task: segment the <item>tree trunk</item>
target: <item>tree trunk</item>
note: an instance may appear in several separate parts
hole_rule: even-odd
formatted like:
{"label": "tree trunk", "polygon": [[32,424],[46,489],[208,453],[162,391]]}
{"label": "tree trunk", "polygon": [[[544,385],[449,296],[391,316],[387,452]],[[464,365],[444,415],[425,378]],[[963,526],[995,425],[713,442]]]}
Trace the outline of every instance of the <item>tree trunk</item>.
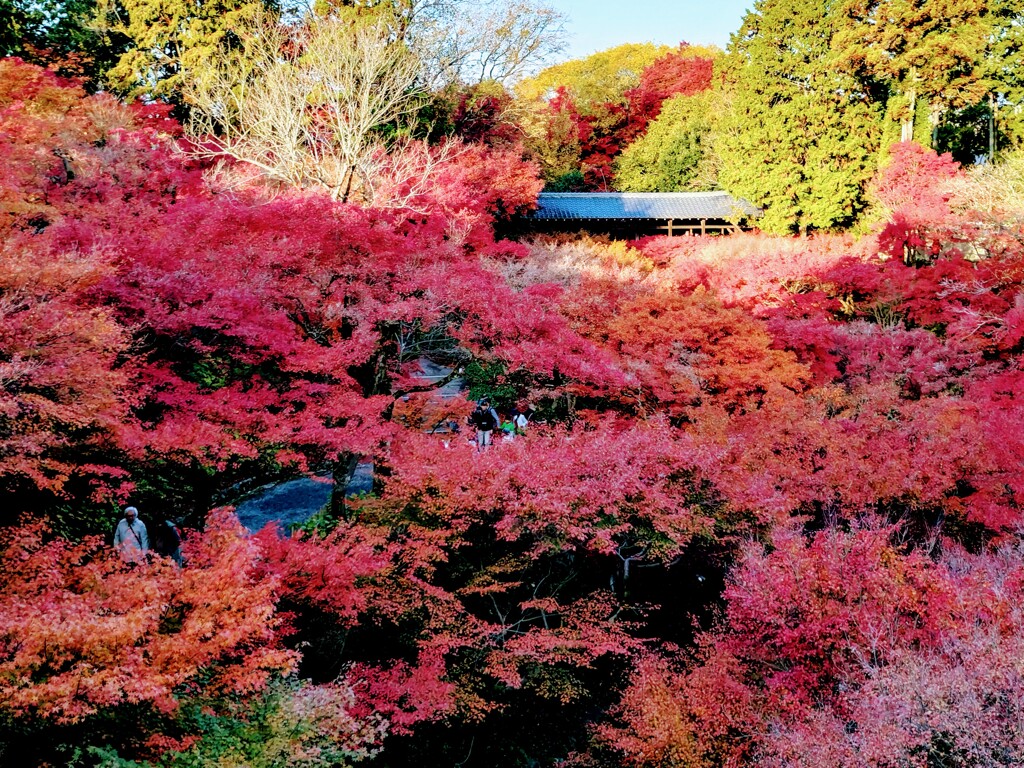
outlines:
{"label": "tree trunk", "polygon": [[344,179],[342,192],[340,198],[340,202],[347,203],[351,195],[352,191],[356,167],[355,165],[350,165],[347,169]]}
{"label": "tree trunk", "polygon": [[350,452],[340,454],[332,469],[332,476],[333,484],[330,503],[330,513],[337,519],[349,520],[349,516],[346,500],[346,491],[353,477],[361,456]]}
{"label": "tree trunk", "polygon": [[944,111],[941,106],[933,105],[930,111],[929,118],[931,126],[931,148],[937,152],[939,151],[939,128],[944,115]]}
{"label": "tree trunk", "polygon": [[916,111],[916,90],[911,90],[908,94],[909,115],[902,120],[901,125],[901,142],[913,141],[914,137],[914,130]]}
{"label": "tree trunk", "polygon": [[995,121],[996,109],[996,102],[994,94],[989,94],[989,108],[988,131],[988,161],[990,164],[995,162],[996,146]]}

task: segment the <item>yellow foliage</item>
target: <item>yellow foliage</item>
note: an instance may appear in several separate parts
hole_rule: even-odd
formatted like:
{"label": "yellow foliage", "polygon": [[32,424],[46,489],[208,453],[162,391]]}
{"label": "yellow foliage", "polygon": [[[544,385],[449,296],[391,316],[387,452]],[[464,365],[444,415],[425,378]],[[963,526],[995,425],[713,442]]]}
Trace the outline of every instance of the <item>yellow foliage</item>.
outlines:
{"label": "yellow foliage", "polygon": [[629,43],[545,69],[536,76],[523,81],[516,86],[516,98],[522,102],[544,101],[560,87],[565,87],[572,96],[580,109],[586,112],[592,105],[608,102],[623,102],[625,91],[638,85],[641,72],[656,60],[673,50],[668,46],[649,43]]}

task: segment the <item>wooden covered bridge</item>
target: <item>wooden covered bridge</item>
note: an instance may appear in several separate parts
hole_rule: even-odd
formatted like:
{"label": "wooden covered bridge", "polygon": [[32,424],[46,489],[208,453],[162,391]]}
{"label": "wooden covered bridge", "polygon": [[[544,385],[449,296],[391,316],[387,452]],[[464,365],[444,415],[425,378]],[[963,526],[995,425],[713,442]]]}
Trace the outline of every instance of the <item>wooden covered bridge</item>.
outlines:
{"label": "wooden covered bridge", "polygon": [[669,193],[540,193],[538,207],[523,223],[527,230],[540,233],[583,231],[623,238],[660,234],[730,234],[745,228],[744,223],[759,214],[758,209],[745,200],[735,198],[726,192],[673,192]]}

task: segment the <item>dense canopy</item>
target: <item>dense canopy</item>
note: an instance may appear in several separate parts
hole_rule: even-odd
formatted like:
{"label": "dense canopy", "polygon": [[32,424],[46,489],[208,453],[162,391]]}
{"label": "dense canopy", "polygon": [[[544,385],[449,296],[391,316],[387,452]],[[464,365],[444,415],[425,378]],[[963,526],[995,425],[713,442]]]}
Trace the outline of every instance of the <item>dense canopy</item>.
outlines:
{"label": "dense canopy", "polygon": [[[558,15],[536,3],[324,2],[304,11],[261,4],[170,8],[151,24],[146,3],[10,3],[0,62],[0,652],[0,762],[45,766],[408,766],[636,768],[1010,765],[1022,762],[1024,595],[1024,400],[1024,159],[1015,149],[1019,10],[1012,4],[880,4],[759,2],[728,50],[634,45],[544,70],[544,55],[558,49]],[[629,190],[618,201],[654,187],[712,201],[742,195],[764,209],[763,232],[616,241],[586,235],[511,239],[542,191]],[[255,489],[300,476],[331,486],[331,502],[298,528],[245,531],[233,511]],[[114,530],[134,531],[127,507],[137,507],[154,551],[111,547]],[[450,35],[470,18],[504,32],[457,50]],[[472,74],[493,59],[495,72],[536,73],[513,90]],[[373,465],[369,491],[347,495],[353,472]]]}

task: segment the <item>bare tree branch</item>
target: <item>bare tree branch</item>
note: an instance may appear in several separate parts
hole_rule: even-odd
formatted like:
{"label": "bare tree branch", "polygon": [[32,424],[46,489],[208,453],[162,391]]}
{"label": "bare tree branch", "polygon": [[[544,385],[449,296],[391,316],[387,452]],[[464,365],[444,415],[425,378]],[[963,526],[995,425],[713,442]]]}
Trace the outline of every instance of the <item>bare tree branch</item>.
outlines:
{"label": "bare tree branch", "polygon": [[440,88],[457,83],[472,85],[488,80],[508,84],[538,69],[565,49],[565,16],[539,0],[492,0],[481,3],[462,3],[456,11],[441,19],[433,19],[423,24],[412,37],[411,45],[424,62],[424,80],[427,87]]}
{"label": "bare tree branch", "polygon": [[302,27],[288,29],[267,14],[234,32],[241,44],[241,55],[228,56],[218,51],[185,93],[193,108],[188,128],[199,153],[230,157],[258,168],[270,179],[292,186],[325,188],[337,199],[347,199],[357,190],[369,198],[373,187],[369,176],[374,157],[382,150],[378,129],[412,114],[420,104],[414,87],[419,79],[420,63],[403,44],[394,40],[386,23],[356,24],[333,18],[312,19]]}

